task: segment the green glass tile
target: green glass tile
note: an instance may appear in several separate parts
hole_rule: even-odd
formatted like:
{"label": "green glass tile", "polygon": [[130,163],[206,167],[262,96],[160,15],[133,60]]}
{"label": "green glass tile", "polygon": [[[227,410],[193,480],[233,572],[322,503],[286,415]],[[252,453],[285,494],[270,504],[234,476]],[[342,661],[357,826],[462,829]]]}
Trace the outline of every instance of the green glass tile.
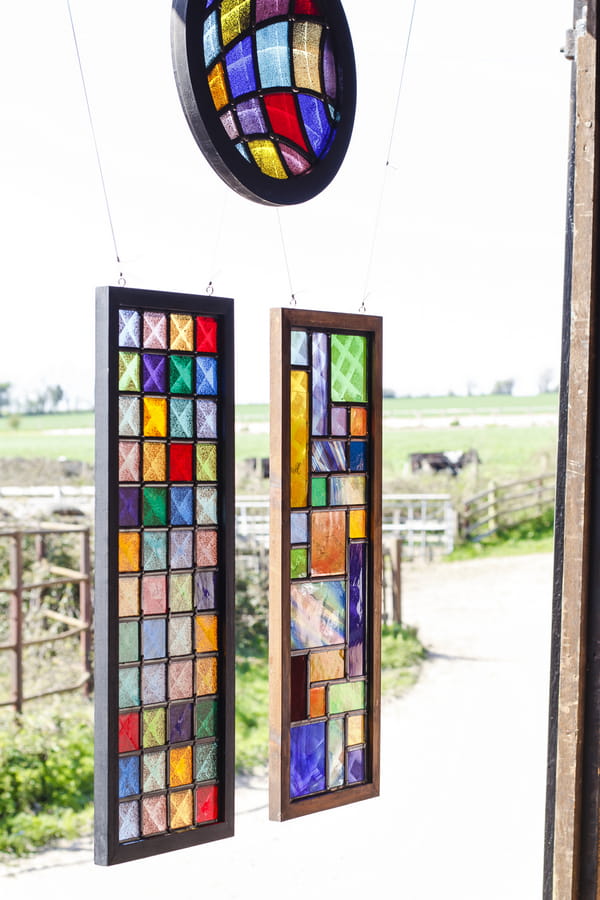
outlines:
{"label": "green glass tile", "polygon": [[119,663],[139,661],[139,647],[138,622],[119,622]]}
{"label": "green glass tile", "polygon": [[139,677],[139,668],[121,668],[119,671],[119,707],[123,708],[139,706],[140,702]]}
{"label": "green glass tile", "polygon": [[143,524],[146,526],[159,526],[167,524],[167,487],[145,487],[143,490]]}
{"label": "green glass tile", "polygon": [[217,701],[212,699],[202,699],[197,702],[196,707],[196,738],[202,738],[215,736],[217,732]]}
{"label": "green glass tile", "polygon": [[328,712],[331,714],[341,713],[353,710],[364,709],[365,705],[365,681],[359,681],[357,682],[351,682],[332,684],[328,685]]}
{"label": "green glass tile", "polygon": [[327,478],[315,477],[311,479],[311,502],[313,507],[326,506],[327,504]]}
{"label": "green glass tile", "polygon": [[217,457],[215,444],[196,444],[196,477],[198,481],[208,482],[217,480]]}
{"label": "green glass tile", "polygon": [[172,612],[183,612],[191,610],[193,603],[193,591],[192,574],[171,574],[169,577],[169,607]]}
{"label": "green glass tile", "polygon": [[118,387],[120,391],[139,391],[141,383],[140,380],[140,354],[127,351],[120,351],[118,360],[119,378]]}
{"label": "green glass tile", "polygon": [[216,742],[201,744],[197,744],[195,748],[195,769],[196,773],[195,778],[196,781],[205,781],[217,779],[217,746]]}
{"label": "green glass tile", "polygon": [[307,570],[308,565],[307,550],[306,548],[292,548],[290,554],[290,578],[301,578],[306,577],[308,573]]}
{"label": "green glass tile", "polygon": [[169,385],[171,393],[189,394],[193,393],[194,377],[193,356],[185,356],[171,355],[169,361]]}
{"label": "green glass tile", "polygon": [[143,748],[158,746],[166,743],[166,723],[165,708],[161,707],[156,709],[148,709],[143,711],[142,727],[143,731]]}
{"label": "green glass tile", "polygon": [[177,397],[169,400],[169,412],[170,434],[171,438],[193,438],[193,400],[185,398]]}
{"label": "green glass tile", "polygon": [[336,402],[367,402],[367,345],[365,336],[355,335],[333,334],[331,338],[331,401]]}
{"label": "green glass tile", "polygon": [[328,737],[327,741],[328,749],[328,770],[327,784],[328,788],[341,787],[344,783],[344,718],[330,719],[328,725]]}

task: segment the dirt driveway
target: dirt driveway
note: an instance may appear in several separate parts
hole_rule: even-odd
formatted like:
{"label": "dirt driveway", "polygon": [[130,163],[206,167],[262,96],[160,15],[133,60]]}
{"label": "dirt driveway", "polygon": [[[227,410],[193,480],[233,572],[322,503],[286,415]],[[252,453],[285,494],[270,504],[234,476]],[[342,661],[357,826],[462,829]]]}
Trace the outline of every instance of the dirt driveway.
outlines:
{"label": "dirt driveway", "polygon": [[382,789],[380,798],[285,824],[268,823],[265,781],[238,787],[236,838],[106,870],[93,867],[90,840],[73,847],[42,853],[27,863],[0,870],[2,900],[26,900],[42,894],[68,900],[85,895],[124,897],[139,893],[157,896],[173,890],[226,900],[349,897],[382,895],[409,900],[532,900],[541,896],[543,844],[552,561],[547,555],[450,564],[406,565],[403,596],[405,621],[417,626],[430,654],[417,685],[402,698],[384,704],[382,728]]}

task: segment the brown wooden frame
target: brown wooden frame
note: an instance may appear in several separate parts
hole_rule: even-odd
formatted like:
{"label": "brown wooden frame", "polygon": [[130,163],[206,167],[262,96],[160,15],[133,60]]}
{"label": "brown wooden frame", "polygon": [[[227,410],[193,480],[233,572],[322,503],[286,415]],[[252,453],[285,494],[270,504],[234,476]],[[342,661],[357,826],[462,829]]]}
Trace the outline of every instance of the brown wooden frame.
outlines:
{"label": "brown wooden frame", "polygon": [[[382,572],[381,519],[382,470],[381,459],[382,401],[382,321],[380,317],[309,311],[290,308],[271,310],[271,407],[270,604],[269,634],[270,714],[269,766],[270,774],[270,819],[280,821],[378,796],[380,775],[380,747],[381,589]],[[368,376],[370,409],[368,491],[369,527],[367,531],[369,550],[369,571],[367,597],[367,728],[366,781],[290,800],[290,738],[291,720],[290,697],[291,663],[290,612],[290,393],[288,373],[290,369],[290,333],[295,328],[306,328],[338,333],[358,333],[367,337],[369,369]]]}

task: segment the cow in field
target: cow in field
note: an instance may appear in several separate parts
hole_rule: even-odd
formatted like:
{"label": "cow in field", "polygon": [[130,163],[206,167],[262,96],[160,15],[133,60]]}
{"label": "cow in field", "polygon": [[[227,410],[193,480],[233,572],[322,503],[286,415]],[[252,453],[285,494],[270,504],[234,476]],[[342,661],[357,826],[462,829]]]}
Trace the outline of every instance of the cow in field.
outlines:
{"label": "cow in field", "polygon": [[481,463],[481,459],[475,449],[471,449],[467,451],[453,451],[413,453],[409,456],[411,472],[415,473],[419,471],[431,471],[435,473],[442,471],[448,471],[453,477],[457,476],[459,471],[467,464],[472,462]]}

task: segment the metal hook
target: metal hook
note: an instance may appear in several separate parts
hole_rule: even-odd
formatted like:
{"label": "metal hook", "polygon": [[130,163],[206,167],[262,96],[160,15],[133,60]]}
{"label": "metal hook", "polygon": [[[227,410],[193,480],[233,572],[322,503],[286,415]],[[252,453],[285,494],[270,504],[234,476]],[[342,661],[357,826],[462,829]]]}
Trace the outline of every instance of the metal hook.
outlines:
{"label": "metal hook", "polygon": [[123,274],[121,271],[118,280],[118,285],[122,287],[126,286],[126,279]]}
{"label": "metal hook", "polygon": [[212,296],[214,292],[214,288],[212,280],[210,280],[206,288],[206,292],[208,296]]}
{"label": "metal hook", "polygon": [[296,297],[294,293],[292,293],[290,299],[290,306],[297,306],[297,301]]}

